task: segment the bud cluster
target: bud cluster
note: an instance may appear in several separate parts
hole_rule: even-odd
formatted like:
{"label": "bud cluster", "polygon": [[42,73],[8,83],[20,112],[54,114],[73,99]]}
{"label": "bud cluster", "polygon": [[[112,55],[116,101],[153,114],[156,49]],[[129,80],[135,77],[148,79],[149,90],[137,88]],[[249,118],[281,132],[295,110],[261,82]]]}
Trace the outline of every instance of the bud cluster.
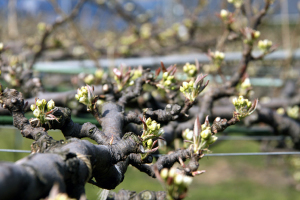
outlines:
{"label": "bud cluster", "polygon": [[147,128],[145,128],[141,137],[143,138],[141,139],[147,140],[149,138],[157,137],[161,136],[164,132],[164,131],[161,127],[160,129],[160,124],[150,118],[149,118],[145,121],[146,127]]}
{"label": "bud cluster", "polygon": [[85,105],[87,105],[88,109],[86,110],[92,110],[92,102],[94,98],[94,95],[92,91],[93,90],[88,84],[87,86],[83,86],[79,89],[77,89],[77,94],[75,96],[76,99],[81,103]]}
{"label": "bud cluster", "polygon": [[202,74],[197,77],[196,81],[193,80],[193,79],[189,82],[183,82],[181,87],[180,85],[180,90],[186,98],[193,102],[197,97],[204,89],[207,86],[208,82],[207,80],[207,83],[203,85],[203,80],[206,76],[207,75],[203,76]]}
{"label": "bud cluster", "polygon": [[299,118],[299,109],[300,111],[299,106],[296,105],[292,107],[287,107],[287,115],[292,118],[297,119]]}
{"label": "bud cluster", "polygon": [[183,139],[188,140],[190,140],[190,142],[193,138],[193,130],[187,129],[185,129],[182,134]]}
{"label": "bud cluster", "polygon": [[270,47],[271,48],[273,43],[272,42],[272,41],[266,39],[264,40],[260,40],[258,43],[258,48],[264,52],[265,54],[269,49],[270,51]]}
{"label": "bud cluster", "polygon": [[225,57],[225,54],[224,53],[219,51],[214,51],[216,52],[209,52],[209,55],[213,62],[213,65],[218,68],[222,65],[221,64],[223,61]]}
{"label": "bud cluster", "polygon": [[236,8],[240,8],[242,6],[243,2],[243,0],[226,0],[229,2],[227,3],[232,3]]}
{"label": "bud cluster", "polygon": [[120,70],[116,68],[113,70],[115,77],[114,75],[114,79],[116,82],[117,86],[120,91],[125,87],[134,85],[134,81],[138,78],[142,76],[142,71],[143,71],[141,67],[137,68],[139,69],[131,70],[129,67],[129,69],[125,74],[123,71],[123,67],[122,64]]}
{"label": "bud cluster", "polygon": [[195,65],[193,64],[187,63],[183,66],[183,70],[188,76],[189,77],[194,77],[197,73],[197,69]]}
{"label": "bud cluster", "polygon": [[93,84],[95,79],[95,76],[92,74],[87,75],[84,79],[84,82],[87,84]]}
{"label": "bud cluster", "polygon": [[244,32],[243,32],[246,39],[244,39],[244,43],[246,44],[250,44],[252,45],[254,41],[258,39],[260,36],[260,31],[256,31],[252,29],[248,28],[245,28]]}
{"label": "bud cluster", "polygon": [[145,149],[145,153],[141,155],[142,159],[146,158],[148,154],[157,150],[158,148],[159,147],[154,148],[154,147],[157,142],[157,140],[154,141],[156,142],[153,142],[153,140],[158,138],[164,133],[164,131],[161,127],[160,129],[160,124],[150,118],[147,119],[147,121],[144,117],[142,120],[143,126],[143,133],[141,137],[143,140],[143,146]]}
{"label": "bud cluster", "polygon": [[253,101],[255,102],[253,103],[247,99],[244,99],[243,96],[239,96],[239,98],[233,98],[232,102],[235,107],[236,111],[238,115],[238,118],[241,119],[253,113],[255,110],[257,106],[257,100]]}
{"label": "bud cluster", "polygon": [[[52,99],[49,101],[48,102],[44,99],[40,100],[41,99],[37,99],[35,103],[30,106],[30,108],[33,112],[33,114],[40,123],[43,124],[48,120],[57,120],[55,116],[51,114],[53,110],[55,107],[55,103]],[[47,111],[46,113],[45,109],[46,107]]]}
{"label": "bud cluster", "polygon": [[163,73],[163,76],[161,81],[160,84],[161,85],[164,87],[162,88],[174,90],[175,88],[175,83],[176,81],[174,75],[171,75],[169,71],[168,73],[167,71]]}
{"label": "bud cluster", "polygon": [[236,86],[237,90],[239,93],[239,95],[243,95],[245,96],[249,95],[250,91],[251,93],[252,86],[249,78],[248,77],[244,79],[244,81],[243,79],[241,83]]}
{"label": "bud cluster", "polygon": [[131,76],[129,80],[129,84],[128,82],[129,86],[130,86],[134,85],[134,81],[138,78],[142,76],[142,70],[143,72],[142,68],[139,68],[131,71]]}
{"label": "bud cluster", "polygon": [[[211,131],[211,128],[207,117],[204,124],[201,125],[201,128],[195,121],[195,126],[199,126],[196,128],[194,128],[193,145],[194,143],[194,152],[196,153],[206,148],[210,145],[217,141],[218,137],[214,135]],[[197,122],[197,119],[196,120]]]}
{"label": "bud cluster", "polygon": [[144,39],[146,39],[150,37],[151,36],[152,28],[152,24],[150,23],[145,23],[141,26],[140,31],[140,37]]}
{"label": "bud cluster", "polygon": [[182,195],[186,192],[188,188],[191,184],[193,179],[192,178],[191,176],[188,176],[184,174],[181,170],[177,169],[174,167],[173,166],[170,170],[166,168],[164,168],[160,171],[160,175],[162,179],[163,179],[167,189],[168,193],[169,196],[174,197],[178,197]]}

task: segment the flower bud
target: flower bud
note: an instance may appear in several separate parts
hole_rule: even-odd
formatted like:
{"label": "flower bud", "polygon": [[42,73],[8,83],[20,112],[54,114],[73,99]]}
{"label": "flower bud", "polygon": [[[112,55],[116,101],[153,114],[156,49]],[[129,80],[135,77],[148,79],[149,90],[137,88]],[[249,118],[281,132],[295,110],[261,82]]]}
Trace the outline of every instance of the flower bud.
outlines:
{"label": "flower bud", "polygon": [[172,167],[169,171],[169,175],[168,173],[169,177],[174,178],[174,177],[176,173],[176,168]]}
{"label": "flower bud", "polygon": [[190,69],[188,73],[190,76],[193,76],[195,73],[196,72],[195,69]]}
{"label": "flower bud", "polygon": [[248,101],[247,106],[249,109],[252,105],[252,102],[250,101]]}
{"label": "flower bud", "polygon": [[246,88],[251,87],[250,79],[248,78],[247,78],[242,82],[241,86],[242,88]]}
{"label": "flower bud", "polygon": [[164,83],[165,86],[170,86],[172,82],[170,80],[166,80]]}
{"label": "flower bud", "polygon": [[185,89],[181,86],[180,85],[180,90],[183,94],[184,93]]}
{"label": "flower bud", "polygon": [[243,105],[244,104],[244,100],[243,96],[239,96],[238,100],[238,104],[241,105]]}
{"label": "flower bud", "polygon": [[237,101],[238,101],[236,97],[232,99],[232,102],[235,107],[237,105]]}
{"label": "flower bud", "polygon": [[81,97],[77,94],[76,93],[75,97],[78,101],[80,98]]}
{"label": "flower bud", "polygon": [[203,130],[201,133],[201,137],[206,140],[207,139],[211,136],[211,131],[206,129],[207,130]]}
{"label": "flower bud", "polygon": [[213,135],[213,136],[210,137],[207,142],[209,145],[214,143],[218,138],[219,137],[217,137]]}
{"label": "flower bud", "polygon": [[220,15],[222,19],[226,19],[228,16],[229,12],[227,10],[223,9],[220,11]]}
{"label": "flower bud", "polygon": [[33,111],[33,115],[37,118],[39,118],[41,113],[39,109],[38,108]]}
{"label": "flower bud", "polygon": [[101,79],[103,76],[104,75],[104,71],[99,69],[97,70],[96,70],[95,74],[96,78]]}
{"label": "flower bud", "polygon": [[260,31],[255,31],[253,35],[255,40],[256,39],[259,37],[260,37]]}
{"label": "flower bud", "polygon": [[86,101],[86,97],[84,96],[80,98],[79,101],[79,102],[84,104]]}
{"label": "flower bud", "polygon": [[38,99],[36,102],[36,104],[38,107],[42,106],[43,103],[42,100]]}
{"label": "flower bud", "polygon": [[163,74],[163,78],[166,79],[167,79],[168,75],[169,76],[168,72],[164,72]]}
{"label": "flower bud", "polygon": [[191,178],[193,177],[188,176],[184,176],[183,179],[183,183],[186,187],[190,185],[191,184],[193,179]]}
{"label": "flower bud", "polygon": [[193,131],[188,131],[186,135],[186,139],[188,140],[192,140],[193,138],[193,133],[194,135]]}
{"label": "flower bud", "polygon": [[147,145],[150,149],[152,147],[153,141],[154,140],[150,139],[147,141]]}
{"label": "flower bud", "polygon": [[149,126],[152,122],[151,118],[149,118],[146,120],[146,124]]}
{"label": "flower bud", "polygon": [[184,89],[186,89],[184,90],[188,89],[189,85],[189,83],[185,82],[182,83]]}
{"label": "flower bud", "polygon": [[160,173],[160,175],[162,178],[162,179],[166,180],[168,177],[169,170],[167,168],[163,168]]}
{"label": "flower bud", "polygon": [[81,89],[82,95],[86,95],[88,92],[86,87],[85,87]]}
{"label": "flower bud", "polygon": [[174,183],[177,185],[181,185],[183,182],[183,175],[181,174],[176,174],[175,178],[174,179]]}
{"label": "flower bud", "polygon": [[0,51],[2,51],[4,47],[3,43],[0,43]]}
{"label": "flower bud", "polygon": [[150,129],[154,131],[158,129],[156,121],[152,121],[152,123]]}
{"label": "flower bud", "polygon": [[194,83],[194,81],[192,79],[189,83],[189,87],[193,87]]}
{"label": "flower bud", "polygon": [[92,74],[90,74],[84,78],[84,82],[87,84],[92,84],[94,81],[94,75]]}
{"label": "flower bud", "polygon": [[258,46],[260,49],[264,49],[264,43],[261,39],[260,41],[259,39]]}
{"label": "flower bud", "polygon": [[30,108],[33,112],[36,108],[36,105],[32,104],[30,107]]}
{"label": "flower bud", "polygon": [[47,103],[48,102],[44,99],[42,99],[42,104],[44,107]]}
{"label": "flower bud", "polygon": [[55,102],[51,99],[47,104],[47,108],[48,110],[52,110],[55,106]]}
{"label": "flower bud", "polygon": [[167,80],[173,81],[174,77],[175,76],[169,76],[168,75]]}
{"label": "flower bud", "polygon": [[186,63],[183,68],[183,70],[185,73],[190,69],[188,67],[189,63]]}

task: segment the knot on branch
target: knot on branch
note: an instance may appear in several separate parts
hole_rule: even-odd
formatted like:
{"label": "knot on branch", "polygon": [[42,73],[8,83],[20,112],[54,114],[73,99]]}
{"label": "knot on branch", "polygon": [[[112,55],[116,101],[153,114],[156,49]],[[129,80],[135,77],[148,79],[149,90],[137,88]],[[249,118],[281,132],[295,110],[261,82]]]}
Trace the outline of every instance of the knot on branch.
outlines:
{"label": "knot on branch", "polygon": [[50,150],[58,147],[63,145],[65,142],[63,140],[57,141],[55,140],[50,136],[40,133],[38,133],[37,136],[39,139],[31,144],[31,152],[34,153],[40,153],[50,151]]}
{"label": "knot on branch", "polygon": [[0,105],[2,104],[4,109],[5,108],[7,109],[11,112],[15,112],[19,111],[23,112],[24,108],[24,100],[22,95],[23,94],[14,89],[10,89],[6,88],[3,92],[2,94],[0,90]]}

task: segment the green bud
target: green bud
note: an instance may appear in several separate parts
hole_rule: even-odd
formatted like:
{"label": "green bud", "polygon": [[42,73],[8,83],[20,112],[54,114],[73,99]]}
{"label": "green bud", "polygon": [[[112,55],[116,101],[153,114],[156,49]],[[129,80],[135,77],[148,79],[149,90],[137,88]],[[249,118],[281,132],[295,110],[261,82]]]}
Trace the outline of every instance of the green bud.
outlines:
{"label": "green bud", "polygon": [[183,175],[181,174],[176,174],[175,178],[174,179],[174,183],[177,185],[181,185],[183,182]]}
{"label": "green bud", "polygon": [[213,136],[210,137],[207,142],[209,145],[212,144],[217,141],[218,137],[217,137],[213,135]]}
{"label": "green bud", "polygon": [[189,73],[190,76],[193,76],[195,73],[195,69],[190,69],[188,73]]}
{"label": "green bud", "polygon": [[43,105],[43,104],[42,100],[39,99],[36,101],[36,105],[39,107]]}
{"label": "green bud", "polygon": [[86,87],[84,88],[82,88],[81,91],[83,95],[86,95],[88,92]]}
{"label": "green bud", "polygon": [[192,79],[189,83],[189,87],[193,87],[194,83],[194,81]]}
{"label": "green bud", "polygon": [[167,79],[168,75],[169,76],[168,72],[164,72],[163,75],[163,79]]}
{"label": "green bud", "polygon": [[[78,90],[77,93],[79,98],[83,96],[83,94],[81,90]],[[75,97],[76,97],[76,96],[75,95]]]}
{"label": "green bud", "polygon": [[189,85],[189,83],[185,82],[182,83],[183,87],[184,90],[188,89]]}
{"label": "green bud", "polygon": [[75,97],[78,101],[80,98],[81,97],[77,94],[76,93]]}
{"label": "green bud", "polygon": [[30,108],[33,112],[36,108],[36,105],[32,104],[30,107]]}
{"label": "green bud", "polygon": [[208,140],[211,135],[211,131],[206,129],[205,131],[204,129],[201,133],[201,137],[206,140],[207,138]]}
{"label": "green bud", "polygon": [[44,107],[47,103],[48,102],[44,99],[42,99],[42,104]]}
{"label": "green bud", "polygon": [[150,149],[152,147],[153,141],[154,140],[150,139],[147,141],[147,145]]}
{"label": "green bud", "polygon": [[156,121],[153,121],[151,127],[149,127],[150,129],[154,131],[157,130],[157,125]]}
{"label": "green bud", "polygon": [[55,106],[55,102],[51,99],[47,104],[47,108],[48,110],[52,110]]}
{"label": "green bud", "polygon": [[84,78],[84,81],[85,83],[90,85],[91,84],[94,82],[94,75],[92,74],[90,74]]}
{"label": "green bud", "polygon": [[160,173],[160,175],[162,178],[162,179],[166,180],[168,177],[169,170],[167,168],[163,168]]}
{"label": "green bud", "polygon": [[220,11],[220,15],[222,19],[226,19],[228,17],[229,13],[227,10],[223,9]]}
{"label": "green bud", "polygon": [[186,135],[186,139],[188,140],[192,140],[193,138],[193,131],[188,131]]}
{"label": "green bud", "polygon": [[79,102],[84,104],[85,102],[86,104],[86,97],[84,96],[80,98],[79,101]]}
{"label": "green bud", "polygon": [[190,64],[188,63],[185,64],[187,65],[184,65],[183,70],[185,73],[189,70],[188,67],[188,65],[187,64]]}
{"label": "green bud", "polygon": [[180,91],[184,93],[185,89],[181,86],[180,87]]}
{"label": "green bud", "polygon": [[38,108],[33,111],[33,115],[37,118],[39,118],[41,113],[41,112]]}
{"label": "green bud", "polygon": [[169,177],[174,178],[174,177],[176,174],[176,168],[172,167],[169,171],[169,175],[168,173]]}
{"label": "green bud", "polygon": [[101,79],[103,77],[104,73],[104,71],[99,69],[97,71],[96,69],[95,76],[99,79]]}
{"label": "green bud", "polygon": [[173,83],[169,80],[166,80],[164,83],[165,86],[169,86]]}
{"label": "green bud", "polygon": [[167,80],[173,81],[171,80],[174,80],[174,76],[169,76],[168,75]]}
{"label": "green bud", "polygon": [[237,106],[237,103],[238,101],[236,97],[232,99],[232,102],[234,106]]}
{"label": "green bud", "polygon": [[187,187],[191,184],[193,179],[191,178],[193,177],[188,176],[184,176],[183,179],[183,184]]}
{"label": "green bud", "polygon": [[146,124],[149,126],[152,122],[151,118],[149,118],[146,120]]}
{"label": "green bud", "polygon": [[260,38],[260,31],[255,31],[254,33],[254,37],[256,40],[259,36]]}

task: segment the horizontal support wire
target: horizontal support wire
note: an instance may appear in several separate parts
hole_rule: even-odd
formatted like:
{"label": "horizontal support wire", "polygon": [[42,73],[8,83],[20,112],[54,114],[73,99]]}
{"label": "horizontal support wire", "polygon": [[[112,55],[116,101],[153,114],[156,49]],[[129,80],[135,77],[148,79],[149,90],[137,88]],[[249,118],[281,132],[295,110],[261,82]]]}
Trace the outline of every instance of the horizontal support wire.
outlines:
{"label": "horizontal support wire", "polygon": [[31,153],[31,151],[29,150],[23,150],[9,149],[0,149],[0,152],[4,152],[15,153]]}
{"label": "horizontal support wire", "polygon": [[[281,155],[300,155],[300,152],[252,152],[250,153],[213,153],[205,154],[205,156],[210,156],[208,157],[215,156],[258,156]],[[31,153],[31,151],[29,150],[24,150],[6,149],[0,149],[0,152],[4,152],[19,153]],[[150,154],[155,157],[159,157],[167,154]]]}

